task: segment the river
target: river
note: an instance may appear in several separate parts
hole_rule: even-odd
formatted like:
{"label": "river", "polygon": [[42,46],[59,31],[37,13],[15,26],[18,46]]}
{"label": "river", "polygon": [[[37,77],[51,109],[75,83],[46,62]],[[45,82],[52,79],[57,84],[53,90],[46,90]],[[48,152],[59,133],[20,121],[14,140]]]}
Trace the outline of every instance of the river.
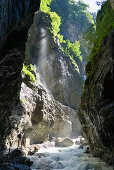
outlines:
{"label": "river", "polygon": [[33,155],[28,157],[33,161],[32,170],[113,170],[113,168],[108,166],[107,164],[98,158],[95,158],[88,154],[86,154],[84,153],[85,149],[81,149],[80,150],[79,145],[74,145],[70,147],[64,148],[57,147],[51,146],[42,145],[40,150]]}

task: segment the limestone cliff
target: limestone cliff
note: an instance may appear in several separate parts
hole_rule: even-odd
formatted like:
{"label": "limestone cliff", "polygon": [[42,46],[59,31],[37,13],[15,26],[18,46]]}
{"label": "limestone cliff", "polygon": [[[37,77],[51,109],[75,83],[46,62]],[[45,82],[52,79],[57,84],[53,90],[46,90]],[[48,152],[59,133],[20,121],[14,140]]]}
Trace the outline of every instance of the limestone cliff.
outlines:
{"label": "limestone cliff", "polygon": [[[99,56],[95,55],[92,61],[89,62],[86,68],[87,72],[87,74],[89,70],[89,74],[87,79],[85,83],[85,87],[84,92],[82,96],[81,104],[79,113],[79,117],[82,125],[82,131],[83,135],[88,141],[90,145],[90,149],[92,154],[101,158],[108,162],[108,163],[113,164],[114,162],[113,158],[114,150],[114,87],[113,89],[114,81],[114,75],[113,71],[114,67],[114,32],[112,31],[105,37],[100,48]],[[100,11],[99,16],[103,17],[102,13]]]}
{"label": "limestone cliff", "polygon": [[75,42],[75,40],[80,40],[80,38],[85,30],[87,30],[91,25],[93,21],[92,15],[88,12],[87,7],[87,5],[83,2],[71,2],[67,0],[63,0],[61,3],[61,0],[54,0],[56,1],[52,1],[50,6],[52,11],[56,12],[61,18],[62,22],[60,26],[60,32],[64,37],[64,39],[68,39],[72,42]]}
{"label": "limestone cliff", "polygon": [[43,13],[39,13],[35,15],[34,22],[29,32],[29,38],[27,44],[27,52],[26,50],[27,55],[26,62],[28,62],[32,61],[33,64],[37,66],[37,71],[41,76],[44,80],[40,80],[45,84],[47,88],[58,101],[77,110],[79,106],[82,87],[81,78],[80,74],[76,71],[75,67],[70,60],[68,56],[64,54],[64,53],[54,41],[53,36],[50,31],[50,20],[49,16]]}
{"label": "limestone cliff", "polygon": [[71,41],[72,42],[79,41],[81,46],[80,47],[81,55],[83,59],[82,62],[81,62],[74,57],[78,65],[80,72],[82,74],[82,78],[85,74],[85,63],[86,65],[85,57],[89,55],[90,51],[88,47],[88,43],[86,42],[84,38],[83,33],[88,30],[88,29],[94,22],[93,17],[89,12],[87,8],[87,5],[82,1],[76,1],[62,0],[62,3],[61,0],[55,0],[53,1],[52,1],[50,6],[51,10],[51,11],[55,12],[61,17],[60,34],[63,35],[64,39],[67,40],[67,39]]}
{"label": "limestone cliff", "polygon": [[19,96],[21,85],[21,71],[23,63],[25,56],[25,43],[27,39],[27,35],[29,27],[31,26],[34,13],[39,7],[40,1],[36,0],[15,0],[17,1],[11,0],[1,0],[0,3],[0,83],[0,135],[0,148],[4,147],[4,144],[7,137],[11,132],[14,127],[14,124],[12,124],[12,120],[10,120],[10,116],[12,112],[12,108],[13,110],[19,103]]}
{"label": "limestone cliff", "polygon": [[[28,64],[32,63],[36,70],[36,78],[38,85],[38,90],[41,86],[41,101],[37,102],[36,111],[32,113],[32,122],[31,120],[32,125],[25,131],[25,135],[30,137],[32,143],[37,143],[44,140],[50,133],[50,136],[71,137],[76,136],[80,134],[80,124],[77,115],[78,108],[80,103],[80,98],[81,94],[82,84],[80,74],[76,70],[69,57],[65,55],[58,45],[54,41],[53,36],[50,31],[50,17],[46,14],[38,12],[35,15],[33,24],[29,31],[29,37],[26,46],[26,58],[25,63]],[[22,93],[26,94],[25,92]],[[25,108],[26,110],[26,103]]]}

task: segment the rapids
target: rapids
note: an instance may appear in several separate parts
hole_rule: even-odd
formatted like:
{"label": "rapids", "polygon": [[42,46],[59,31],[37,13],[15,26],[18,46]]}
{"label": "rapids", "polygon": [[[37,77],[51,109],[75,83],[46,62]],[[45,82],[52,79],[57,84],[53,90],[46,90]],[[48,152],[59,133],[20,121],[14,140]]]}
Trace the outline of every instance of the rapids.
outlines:
{"label": "rapids", "polygon": [[98,158],[95,158],[88,154],[86,154],[84,153],[85,149],[79,149],[79,145],[74,145],[71,147],[63,148],[51,146],[52,147],[46,147],[46,145],[42,145],[41,149],[32,156],[27,156],[33,161],[32,170],[113,170],[113,168],[108,166],[108,165]]}

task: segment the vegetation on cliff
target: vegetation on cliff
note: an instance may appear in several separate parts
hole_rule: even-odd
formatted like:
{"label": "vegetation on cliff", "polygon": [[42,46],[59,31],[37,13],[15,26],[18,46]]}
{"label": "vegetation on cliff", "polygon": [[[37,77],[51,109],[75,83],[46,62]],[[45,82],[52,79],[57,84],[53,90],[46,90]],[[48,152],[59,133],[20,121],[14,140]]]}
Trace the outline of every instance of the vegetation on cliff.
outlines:
{"label": "vegetation on cliff", "polygon": [[114,63],[113,64],[114,49],[113,51],[114,43],[114,11],[111,7],[110,5],[110,1],[108,0],[102,4],[102,8],[101,9],[98,13],[96,23],[96,28],[92,26],[87,33],[87,37],[86,37],[91,46],[90,46],[92,50],[90,55],[88,59],[89,61],[86,67],[86,69],[87,79],[86,79],[84,91],[82,96],[81,103],[78,115],[82,125],[82,132],[88,141],[90,146],[90,150],[93,155],[105,160],[108,164],[112,164],[114,167],[114,161],[113,157],[114,153],[114,115],[112,114],[114,110],[113,103],[114,105],[113,84],[114,86],[113,70],[112,72]]}
{"label": "vegetation on cliff", "polygon": [[72,62],[75,66],[77,71],[79,72],[79,69],[77,64],[77,60],[78,58],[81,62],[82,60],[80,47],[80,43],[79,41],[71,42],[69,39],[65,39],[64,32],[63,34],[64,27],[64,23],[67,19],[69,17],[70,19],[75,21],[77,25],[81,25],[81,27],[80,29],[84,28],[85,29],[93,23],[93,18],[91,15],[87,10],[87,5],[81,1],[80,0],[77,4],[75,1],[71,0],[64,0],[61,2],[60,0],[56,1],[52,0],[45,0],[47,1],[42,0],[40,8],[41,8],[41,11],[49,14],[52,21],[51,20],[51,24],[52,26],[51,31],[56,39],[58,36],[59,42],[60,44],[61,42],[61,46],[64,52],[69,55],[70,58]]}
{"label": "vegetation on cliff", "polygon": [[88,5],[84,3],[85,2],[78,0],[80,1],[76,2],[73,0],[63,0],[61,3],[61,0],[52,0],[51,3],[51,10],[56,12],[61,18],[62,22],[60,28],[62,35],[63,33],[64,28],[65,30],[64,25],[65,21],[69,19],[73,21],[76,24],[81,26],[80,29],[85,28],[83,29],[87,29],[91,24],[92,22],[93,24],[93,17],[89,12],[87,9],[88,7]]}
{"label": "vegetation on cliff", "polygon": [[[97,15],[96,26],[94,24],[90,27],[88,31],[85,32],[85,40],[88,41],[89,45],[90,45],[89,47],[91,48],[91,52],[89,56],[87,58],[88,63],[89,61],[88,65],[91,65],[89,64],[94,62],[93,58],[95,57],[96,59],[99,54],[100,49],[102,42],[107,35],[114,29],[114,10],[112,9],[111,9],[109,1],[107,1],[102,4],[102,8],[98,13]],[[92,43],[93,45],[93,46],[91,45]],[[87,67],[88,69],[88,66]]]}
{"label": "vegetation on cliff", "polygon": [[32,65],[32,64],[25,66],[23,63],[23,67],[22,71],[29,79],[35,83],[36,83],[36,79],[34,75],[34,69]]}
{"label": "vegetation on cliff", "polygon": [[49,14],[52,21],[51,23],[52,29],[51,30],[54,36],[58,36],[57,35],[60,30],[61,19],[57,13],[55,12],[51,12],[50,5],[50,4],[52,0],[41,0],[41,4],[40,5],[41,11]]}

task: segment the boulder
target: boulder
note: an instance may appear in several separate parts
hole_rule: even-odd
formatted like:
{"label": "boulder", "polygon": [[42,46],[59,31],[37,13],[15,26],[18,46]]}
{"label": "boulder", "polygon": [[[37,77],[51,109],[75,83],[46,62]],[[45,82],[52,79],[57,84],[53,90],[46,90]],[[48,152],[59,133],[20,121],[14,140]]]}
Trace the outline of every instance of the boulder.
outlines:
{"label": "boulder", "polygon": [[76,145],[88,145],[88,144],[85,139],[81,136],[78,136],[78,137],[75,142]]}
{"label": "boulder", "polygon": [[74,144],[72,140],[68,138],[63,138],[65,139],[61,138],[57,138],[57,140],[55,142],[55,146],[58,147],[68,147],[73,145]]}
{"label": "boulder", "polygon": [[84,145],[88,145],[88,144],[84,138],[81,138],[80,140],[80,144]]}

